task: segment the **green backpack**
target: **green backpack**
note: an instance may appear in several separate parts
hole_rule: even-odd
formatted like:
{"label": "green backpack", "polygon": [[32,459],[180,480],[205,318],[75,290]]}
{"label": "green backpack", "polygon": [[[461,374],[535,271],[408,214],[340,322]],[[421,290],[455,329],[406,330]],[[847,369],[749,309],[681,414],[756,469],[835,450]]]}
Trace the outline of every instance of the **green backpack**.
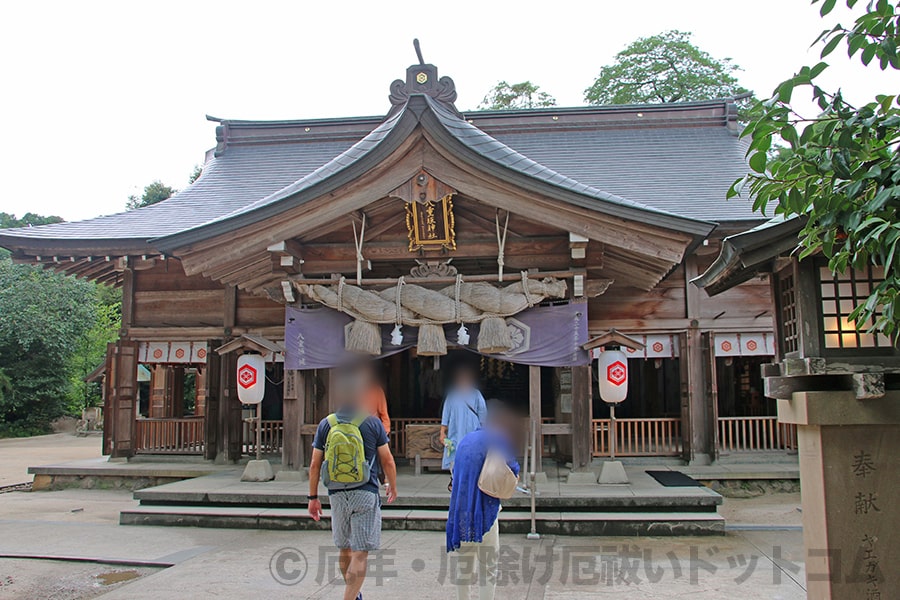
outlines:
{"label": "green backpack", "polygon": [[330,429],[326,439],[323,466],[323,483],[330,490],[342,490],[360,487],[369,481],[372,465],[367,462],[365,456],[365,447],[360,427],[366,419],[365,415],[356,418],[348,422],[340,421],[336,414],[332,414],[327,417]]}

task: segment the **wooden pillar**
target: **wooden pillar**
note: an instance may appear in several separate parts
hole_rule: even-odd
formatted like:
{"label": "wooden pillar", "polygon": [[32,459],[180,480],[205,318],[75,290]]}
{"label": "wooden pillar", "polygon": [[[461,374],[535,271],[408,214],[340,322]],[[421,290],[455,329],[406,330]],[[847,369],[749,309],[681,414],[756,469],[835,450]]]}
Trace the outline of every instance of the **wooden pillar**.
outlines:
{"label": "wooden pillar", "polygon": [[121,327],[120,332],[120,337],[127,336],[129,328],[133,325],[134,319],[134,274],[133,270],[129,268],[125,268],[123,272],[122,283]]}
{"label": "wooden pillar", "polygon": [[305,421],[306,395],[306,380],[307,374],[303,371],[285,370],[284,377],[283,421],[284,425],[282,449],[282,470],[299,471],[305,466],[306,449],[301,434],[303,425]]}
{"label": "wooden pillar", "polygon": [[701,332],[699,328],[700,304],[700,289],[689,282],[698,275],[697,256],[688,256],[684,262],[685,280],[686,315],[690,323],[685,338],[680,359],[682,363],[682,388],[683,394],[682,415],[685,458],[692,464],[710,464],[714,455],[713,443],[714,437],[710,429],[710,416],[705,375],[706,363]]}
{"label": "wooden pillar", "polygon": [[234,462],[240,459],[243,441],[242,436],[242,406],[237,397],[236,372],[238,353],[232,352],[221,357],[220,368],[220,380],[219,391],[220,395],[219,418],[219,434],[220,438],[219,447],[221,454],[216,457],[218,461],[229,461]]}
{"label": "wooden pillar", "polygon": [[541,395],[541,368],[533,365],[529,367],[529,413],[531,422],[531,426],[536,433],[536,448],[534,449],[537,458],[536,463],[536,471],[541,473],[542,469],[543,443],[542,445],[542,418]]}
{"label": "wooden pillar", "polygon": [[208,342],[207,362],[204,369],[205,389],[205,418],[204,422],[205,430],[204,459],[215,460],[221,450],[219,431],[219,415],[221,403],[221,396],[219,387],[221,382],[221,356],[211,350],[222,345],[222,340],[215,339]]}
{"label": "wooden pillar", "polygon": [[184,367],[180,366],[172,366],[169,368],[168,381],[168,404],[167,417],[174,418],[179,418],[184,416]]}
{"label": "wooden pillar", "polygon": [[148,418],[164,418],[168,416],[167,411],[169,387],[169,370],[166,365],[158,364],[151,367],[151,375],[148,414]]}
{"label": "wooden pillar", "polygon": [[572,459],[573,471],[585,471],[589,470],[592,458],[592,403],[591,380],[591,365],[572,367]]}
{"label": "wooden pillar", "polygon": [[327,404],[327,415],[336,412],[338,408],[337,403],[337,399],[334,393],[333,394],[335,379],[335,369],[327,369],[325,389]]}
{"label": "wooden pillar", "polygon": [[195,393],[194,416],[201,416],[205,415],[206,401],[206,374],[207,372],[205,368],[198,368],[195,377]]}
{"label": "wooden pillar", "polygon": [[109,424],[112,429],[108,445],[111,458],[126,458],[132,456],[135,450],[135,407],[137,399],[137,373],[138,345],[134,342],[120,340],[112,349],[106,380],[107,384],[107,404],[106,409],[110,414]]}

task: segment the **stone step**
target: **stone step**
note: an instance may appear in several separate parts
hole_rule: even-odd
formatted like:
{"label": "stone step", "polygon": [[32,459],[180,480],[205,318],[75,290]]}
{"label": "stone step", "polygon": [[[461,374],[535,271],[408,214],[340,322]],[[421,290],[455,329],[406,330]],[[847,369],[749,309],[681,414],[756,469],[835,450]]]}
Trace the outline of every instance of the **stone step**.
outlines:
{"label": "stone step", "polygon": [[[536,499],[537,511],[600,512],[704,512],[715,513],[722,500],[721,496],[705,488],[691,488],[680,488],[683,492],[639,494],[630,490],[612,491],[602,495],[539,495]],[[270,489],[180,489],[176,486],[168,485],[136,491],[134,497],[144,506],[196,506],[284,508],[304,508],[307,504],[306,491]],[[423,509],[446,510],[449,505],[449,494],[420,494],[400,497],[394,504],[384,506],[385,511],[411,509]],[[504,507],[510,509],[530,510],[530,496],[518,493],[513,497],[504,501]],[[328,505],[328,498],[323,494],[323,504]]]}
{"label": "stone step", "polygon": [[[605,536],[656,535],[666,536],[687,535],[720,535],[725,533],[725,521],[719,514],[706,512],[581,512],[544,510],[536,515],[536,529],[543,534]],[[287,530],[325,530],[330,528],[328,515],[318,522],[312,520],[304,508],[281,508],[218,506],[142,506],[120,512],[120,525],[182,526],[221,528]],[[383,510],[383,529],[390,530],[445,531],[447,511],[413,508]],[[530,512],[505,508],[500,514],[501,532],[523,534],[530,531]]]}

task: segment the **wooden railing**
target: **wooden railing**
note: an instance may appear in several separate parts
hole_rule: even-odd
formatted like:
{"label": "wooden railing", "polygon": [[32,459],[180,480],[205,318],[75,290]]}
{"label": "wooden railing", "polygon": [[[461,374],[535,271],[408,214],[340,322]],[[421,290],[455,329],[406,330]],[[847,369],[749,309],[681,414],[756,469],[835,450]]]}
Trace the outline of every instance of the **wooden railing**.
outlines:
{"label": "wooden railing", "polygon": [[720,451],[725,453],[738,452],[775,451],[796,449],[796,425],[779,423],[776,416],[748,416],[744,417],[719,417],[718,422],[718,438]]}
{"label": "wooden railing", "polygon": [[185,417],[183,418],[157,418],[137,419],[135,430],[135,451],[139,453],[160,454],[202,454],[204,441],[204,417]]}
{"label": "wooden railing", "polygon": [[[682,452],[681,420],[677,418],[628,418],[626,419],[616,419],[616,456],[679,456]],[[610,456],[610,419],[594,419],[592,423],[593,427],[593,456],[598,457]]]}
{"label": "wooden railing", "polygon": [[[261,442],[262,454],[280,454],[282,449],[283,442],[284,426],[283,420],[263,420],[261,423]],[[253,419],[248,422],[249,426],[246,430],[246,437],[243,444],[243,454],[256,455],[256,431],[257,421]]]}
{"label": "wooden railing", "polygon": [[406,457],[406,425],[440,425],[441,418],[391,418],[391,431],[389,435],[390,448],[392,453],[395,457]]}

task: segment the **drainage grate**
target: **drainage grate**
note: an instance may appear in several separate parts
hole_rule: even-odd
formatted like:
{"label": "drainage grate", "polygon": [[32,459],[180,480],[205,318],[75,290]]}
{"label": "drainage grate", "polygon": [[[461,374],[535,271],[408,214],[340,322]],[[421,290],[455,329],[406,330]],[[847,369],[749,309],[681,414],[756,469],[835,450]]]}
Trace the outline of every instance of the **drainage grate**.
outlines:
{"label": "drainage grate", "polygon": [[0,494],[10,492],[23,491],[27,492],[32,490],[33,482],[24,482],[26,483],[21,483],[3,486],[0,486]]}

